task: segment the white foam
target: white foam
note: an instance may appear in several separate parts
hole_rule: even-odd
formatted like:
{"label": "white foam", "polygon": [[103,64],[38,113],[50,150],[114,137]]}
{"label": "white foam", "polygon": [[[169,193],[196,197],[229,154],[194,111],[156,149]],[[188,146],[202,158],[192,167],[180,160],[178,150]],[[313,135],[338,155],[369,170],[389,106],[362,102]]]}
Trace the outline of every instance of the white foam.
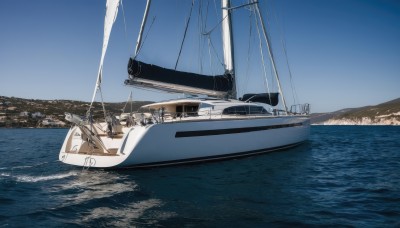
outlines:
{"label": "white foam", "polygon": [[0,176],[9,177],[10,175],[11,174],[5,173],[1,173]]}
{"label": "white foam", "polygon": [[34,166],[14,166],[16,167],[12,167],[12,169],[20,169],[27,168],[31,168]]}
{"label": "white foam", "polygon": [[73,171],[63,174],[58,174],[47,176],[29,176],[25,175],[19,176],[15,176],[16,180],[20,182],[35,182],[46,181],[50,180],[63,179],[69,177],[78,175],[78,173],[76,172],[71,172]]}

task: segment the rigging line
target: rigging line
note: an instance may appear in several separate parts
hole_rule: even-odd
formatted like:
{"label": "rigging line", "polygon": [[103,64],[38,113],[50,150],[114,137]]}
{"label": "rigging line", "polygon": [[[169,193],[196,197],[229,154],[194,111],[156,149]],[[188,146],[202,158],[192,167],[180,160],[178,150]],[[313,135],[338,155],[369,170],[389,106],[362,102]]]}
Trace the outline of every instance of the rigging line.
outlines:
{"label": "rigging line", "polygon": [[204,30],[205,31],[207,27],[208,14],[209,6],[209,1],[207,1],[206,11],[205,20],[204,19],[205,23],[203,31]]}
{"label": "rigging line", "polygon": [[129,102],[130,104],[130,113],[132,113],[132,89],[128,97],[127,101],[124,106],[122,110],[122,113],[125,113],[126,106],[127,106]]}
{"label": "rigging line", "polygon": [[[214,73],[214,71],[212,65],[212,61],[211,48],[211,44],[210,46],[211,39],[210,41],[211,37],[209,36],[207,36],[207,43],[209,59],[210,68],[213,75]],[[207,1],[206,12],[205,21],[204,30],[203,28],[202,32],[207,30],[207,22],[209,9],[209,5],[210,1]]]}
{"label": "rigging line", "polygon": [[251,20],[253,13],[253,11],[250,11],[249,20],[249,38],[248,47],[247,60],[246,75],[245,79],[245,83],[243,83],[242,89],[243,95],[245,90],[246,91],[248,83],[249,77],[250,62],[251,54],[251,45],[252,29],[252,25]]}
{"label": "rigging line", "polygon": [[214,73],[212,65],[212,61],[211,48],[211,41],[209,35],[207,41],[208,45],[208,49],[209,59],[210,68],[212,72],[213,75]]}
{"label": "rigging line", "polygon": [[297,93],[294,86],[292,74],[288,59],[286,46],[285,42],[281,40],[281,41],[283,48],[285,56],[286,62],[288,69],[290,80],[291,87],[292,89],[294,104],[296,104],[296,101]]}
{"label": "rigging line", "polygon": [[[205,46],[207,45],[208,54],[210,70],[212,75],[214,75],[215,74],[212,63],[213,61],[211,51],[211,44],[210,46],[211,40],[209,39],[211,39],[210,35],[206,35],[205,37],[203,32],[207,30],[207,23],[209,14],[210,2],[209,0],[207,2],[207,4],[204,9],[204,6],[202,6],[201,15],[201,30],[199,34],[203,36],[200,36],[200,40],[202,41],[202,46],[200,50],[201,52],[202,50],[202,59],[203,57],[205,58],[203,54],[204,54]],[[214,88],[216,88],[216,83],[214,79]],[[203,12],[204,12],[205,10],[205,17]]]}
{"label": "rigging line", "polygon": [[100,93],[102,107],[103,109],[104,117],[106,120],[106,111],[105,107],[102,93],[101,88],[100,86],[98,89]]}
{"label": "rigging line", "polygon": [[[124,27],[125,35],[126,42],[129,43],[129,42],[128,41],[127,33],[126,24],[125,14],[124,10],[123,1],[121,0],[121,6],[123,14]],[[129,45],[128,43],[128,48],[129,46]]]}
{"label": "rigging line", "polygon": [[248,6],[255,5],[253,4],[258,4],[258,1],[256,0],[257,1],[252,1],[246,4],[241,5],[233,7],[227,8],[223,8],[231,11]]}
{"label": "rigging line", "polygon": [[132,120],[133,106],[133,100],[132,93],[133,95],[133,90],[131,90],[130,97],[130,119]]}
{"label": "rigging line", "polygon": [[272,47],[268,36],[266,32],[266,29],[263,20],[262,16],[259,9],[258,4],[255,4],[255,8],[257,12],[259,18],[263,31],[264,38],[266,42],[271,63],[277,82],[279,90],[280,91],[282,100],[286,115],[288,115],[288,110],[282,88],[281,86],[279,77],[278,72],[276,68],[275,61],[273,56]]}
{"label": "rigging line", "polygon": [[[200,61],[201,72],[203,72],[203,61],[205,57],[206,54],[204,53],[205,51],[206,41],[207,43],[209,57],[210,69],[212,74],[213,74],[212,69],[211,57],[210,52],[209,41],[206,37],[202,36],[204,30],[205,32],[207,27],[208,9],[209,5],[209,1],[208,0],[204,10],[203,1],[199,1],[199,15],[198,19],[199,33],[199,53],[200,57],[199,61]],[[212,88],[216,88],[215,83],[215,79],[214,81],[214,87]],[[204,13],[203,13],[205,10],[205,16]]]}
{"label": "rigging line", "polygon": [[122,109],[122,113],[124,113],[127,105],[129,101],[129,96],[128,99],[123,108]]}
{"label": "rigging line", "polygon": [[[209,35],[208,37],[208,51],[209,57],[210,69],[211,69],[213,76],[214,74],[214,72],[212,68],[212,57],[211,52],[211,48],[210,44],[211,46],[211,41]],[[212,88],[216,88],[216,84],[215,77],[214,78],[214,87]]]}
{"label": "rigging line", "polygon": [[[199,61],[198,65],[200,68],[200,73],[203,73],[203,51],[202,51],[204,48],[204,41],[201,36],[199,36],[198,41],[198,61]],[[197,28],[200,35],[203,28],[203,22],[202,5],[202,1],[199,1],[198,4],[199,4],[198,11]]]}
{"label": "rigging line", "polygon": [[218,15],[219,10],[216,8],[218,8],[217,5],[216,0],[214,0],[214,5],[215,15]]}
{"label": "rigging line", "polygon": [[190,21],[192,13],[193,6],[194,4],[194,0],[192,0],[192,2],[190,10],[189,17],[186,23],[183,39],[181,43],[180,49],[177,60],[175,66],[174,70],[175,69],[176,70],[180,57],[182,50],[183,46],[186,36]]}
{"label": "rigging line", "polygon": [[227,15],[219,21],[210,31],[203,33],[203,35],[208,35],[212,33],[218,26],[219,28],[219,26],[227,17]]}
{"label": "rigging line", "polygon": [[214,52],[216,57],[217,57],[218,60],[222,67],[223,65],[224,67],[224,64],[222,60],[220,59],[216,50],[211,39],[209,39],[210,41],[211,46]]}
{"label": "rigging line", "polygon": [[149,28],[149,29],[146,34],[138,50],[133,59],[137,59],[136,58],[139,54],[143,47],[147,38],[147,36],[148,36],[155,21],[156,17],[154,16]]}
{"label": "rigging line", "polygon": [[[279,32],[280,32],[281,42],[284,53],[285,58],[290,80],[290,83],[292,91],[293,100],[294,104],[297,104],[296,99],[297,98],[298,98],[296,90],[294,86],[292,74],[288,58],[286,44],[284,32],[281,25],[280,25],[276,12],[278,11],[274,10],[273,9],[274,14],[273,14],[275,21],[278,26]],[[275,4],[271,4],[272,7]]]}
{"label": "rigging line", "polygon": [[[268,82],[266,70],[264,54],[263,53],[263,49],[261,35],[260,31],[259,24],[257,17],[256,16],[254,17],[257,30],[258,33],[259,43],[260,52],[262,63],[264,75],[265,80],[264,85],[266,86],[268,94],[269,93],[270,93],[269,83]],[[271,96],[269,96],[269,100],[271,104],[272,103],[271,98]]]}
{"label": "rigging line", "polygon": [[[209,11],[209,1],[207,1],[207,3],[205,7],[205,10],[203,4],[200,4],[202,8],[201,13],[201,30],[199,34],[203,34],[203,32],[207,30],[207,23]],[[199,36],[201,41],[202,41],[202,49],[201,47],[202,53],[202,58],[205,54],[203,56],[203,52],[205,49],[206,43],[207,43],[209,57],[210,67],[210,69],[213,75],[213,72],[212,65],[210,52],[209,37]],[[205,11],[205,16],[203,12],[203,11]],[[202,3],[202,1],[198,2],[201,3]]]}
{"label": "rigging line", "polygon": [[[215,47],[214,46],[210,36],[213,30],[215,30],[222,22],[227,16],[226,16],[220,21],[219,22],[216,26],[209,31],[210,32],[203,33],[203,35],[207,35],[208,37],[208,39],[213,51],[214,51],[216,57],[221,65],[222,66],[224,67],[224,63],[223,62],[218,55],[218,52],[217,52]],[[216,0],[214,0],[214,5],[215,15],[218,15],[217,4],[216,5]]]}

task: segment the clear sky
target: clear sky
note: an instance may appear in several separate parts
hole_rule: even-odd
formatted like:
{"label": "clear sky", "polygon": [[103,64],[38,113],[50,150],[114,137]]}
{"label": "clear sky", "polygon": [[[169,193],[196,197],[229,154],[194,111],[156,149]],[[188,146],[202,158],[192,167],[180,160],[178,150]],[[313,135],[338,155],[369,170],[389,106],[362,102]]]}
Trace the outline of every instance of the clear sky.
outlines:
{"label": "clear sky", "polygon": [[[279,35],[271,38],[277,49],[281,48],[279,34],[283,35],[287,50],[288,58],[298,99],[302,103],[307,102],[311,104],[313,112],[328,112],[346,108],[377,104],[400,97],[400,0],[260,0],[261,11],[268,13],[269,27]],[[105,7],[105,0],[34,0],[0,0],[0,95],[39,99],[68,99],[90,101],[94,87],[101,53]],[[112,33],[104,67],[103,94],[105,101],[119,102],[126,100],[132,88],[124,86],[123,82],[127,77],[126,68],[129,56],[133,54],[138,31],[146,0],[124,0],[123,4],[126,24],[126,33],[122,7]],[[191,0],[153,0],[152,17],[158,12],[153,26],[148,33],[140,58],[173,68],[174,63]],[[133,89],[134,100],[161,100],[175,97],[162,93]],[[237,56],[247,52],[247,41],[242,41],[240,37],[248,31],[234,30],[240,38],[235,40]],[[240,79],[240,92],[262,92],[257,83],[250,82],[244,86],[244,80]],[[179,69],[188,70],[194,61],[188,50]],[[283,78],[287,72],[282,55],[277,55],[278,65],[282,70]],[[174,21],[176,25],[162,25],[167,20]],[[245,67],[239,67],[238,72],[246,72]],[[283,85],[286,92],[290,90],[290,85]],[[241,20],[234,18],[234,22],[245,23]],[[172,30],[173,37],[165,36]],[[234,6],[242,1],[233,0]],[[172,41],[173,45],[169,45],[166,41]]]}

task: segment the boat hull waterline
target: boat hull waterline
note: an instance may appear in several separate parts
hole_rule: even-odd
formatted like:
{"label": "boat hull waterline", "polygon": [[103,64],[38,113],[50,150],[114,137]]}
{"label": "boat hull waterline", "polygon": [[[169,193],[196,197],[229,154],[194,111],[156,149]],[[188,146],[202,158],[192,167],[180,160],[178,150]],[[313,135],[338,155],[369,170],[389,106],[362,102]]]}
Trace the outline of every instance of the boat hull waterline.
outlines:
{"label": "boat hull waterline", "polygon": [[84,167],[111,168],[130,168],[172,165],[226,159],[252,155],[290,148],[307,140],[309,135],[309,118],[305,116],[279,116],[281,117],[232,119],[200,121],[188,121],[154,124],[142,126],[138,125],[123,129],[123,136],[114,138],[107,136],[101,137],[109,152],[104,154],[88,153],[80,153],[81,149],[87,142],[82,135],[82,128],[75,126],[70,129],[65,140],[60,152],[59,158],[63,163]]}

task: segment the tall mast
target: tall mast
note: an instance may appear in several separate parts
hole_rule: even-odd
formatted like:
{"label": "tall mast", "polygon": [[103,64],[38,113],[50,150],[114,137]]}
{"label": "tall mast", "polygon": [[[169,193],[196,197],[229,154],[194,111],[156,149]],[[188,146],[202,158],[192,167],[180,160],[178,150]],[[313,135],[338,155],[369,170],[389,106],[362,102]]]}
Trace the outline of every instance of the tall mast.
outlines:
{"label": "tall mast", "polygon": [[138,37],[135,50],[135,56],[137,55],[140,49],[141,45],[142,36],[144,29],[145,24],[146,24],[148,13],[150,8],[151,0],[147,0],[146,7],[142,21],[139,34]]}
{"label": "tall mast", "polygon": [[234,52],[233,41],[231,21],[230,0],[222,0],[221,4],[222,8],[222,36],[223,50],[225,70],[225,73],[231,74],[233,79],[233,90],[229,95],[230,98],[234,98],[236,99],[237,94],[234,65]]}

